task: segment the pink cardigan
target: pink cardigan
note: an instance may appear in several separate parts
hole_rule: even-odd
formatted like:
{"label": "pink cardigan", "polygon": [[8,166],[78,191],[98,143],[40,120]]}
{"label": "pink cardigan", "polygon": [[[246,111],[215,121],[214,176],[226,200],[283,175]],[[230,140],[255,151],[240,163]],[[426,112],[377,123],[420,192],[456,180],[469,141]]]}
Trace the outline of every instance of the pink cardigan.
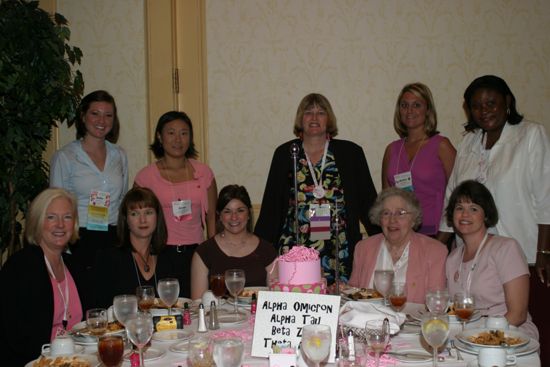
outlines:
{"label": "pink cardigan", "polygon": [[[406,275],[407,291],[407,301],[415,303],[425,303],[425,294],[428,289],[434,287],[445,287],[446,282],[445,269],[445,265],[447,254],[447,249],[443,244],[436,240],[422,234],[417,233],[413,233],[410,244],[407,271]],[[380,249],[384,238],[382,233],[360,241],[355,248],[352,272],[349,283],[351,286],[364,288],[368,287],[371,277],[374,272],[378,255]]]}

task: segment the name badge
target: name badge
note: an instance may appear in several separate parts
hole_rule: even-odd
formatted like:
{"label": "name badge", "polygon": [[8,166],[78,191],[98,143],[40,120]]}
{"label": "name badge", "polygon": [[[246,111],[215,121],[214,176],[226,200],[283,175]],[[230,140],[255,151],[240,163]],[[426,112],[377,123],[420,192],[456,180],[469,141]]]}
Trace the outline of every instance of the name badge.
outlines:
{"label": "name badge", "polygon": [[395,185],[398,188],[408,191],[414,191],[411,172],[407,171],[399,174],[394,175]]}
{"label": "name badge", "polygon": [[331,221],[330,204],[312,204],[309,209],[310,229],[310,241],[326,240],[331,238]]}
{"label": "name badge", "polygon": [[108,231],[110,198],[110,193],[96,190],[92,190],[90,194],[89,202],[88,207],[88,218],[86,226],[87,230],[102,231]]}
{"label": "name badge", "polygon": [[172,210],[174,218],[177,221],[187,221],[192,219],[192,213],[191,200],[177,200],[172,202]]}

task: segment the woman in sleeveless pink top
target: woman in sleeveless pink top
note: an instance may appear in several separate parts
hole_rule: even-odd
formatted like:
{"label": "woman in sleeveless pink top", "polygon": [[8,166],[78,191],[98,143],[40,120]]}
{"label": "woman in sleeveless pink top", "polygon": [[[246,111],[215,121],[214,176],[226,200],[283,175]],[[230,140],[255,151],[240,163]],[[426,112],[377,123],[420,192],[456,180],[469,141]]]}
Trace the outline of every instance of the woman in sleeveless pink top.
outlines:
{"label": "woman in sleeveless pink top", "polygon": [[420,202],[423,215],[421,226],[417,232],[432,236],[437,234],[442,213],[446,185],[454,164],[456,150],[447,138],[440,135],[437,130],[437,115],[431,92],[428,87],[421,83],[413,83],[405,86],[401,91],[397,99],[394,116],[394,128],[401,138],[391,143],[386,147],[382,167],[382,188],[395,187],[414,192]]}

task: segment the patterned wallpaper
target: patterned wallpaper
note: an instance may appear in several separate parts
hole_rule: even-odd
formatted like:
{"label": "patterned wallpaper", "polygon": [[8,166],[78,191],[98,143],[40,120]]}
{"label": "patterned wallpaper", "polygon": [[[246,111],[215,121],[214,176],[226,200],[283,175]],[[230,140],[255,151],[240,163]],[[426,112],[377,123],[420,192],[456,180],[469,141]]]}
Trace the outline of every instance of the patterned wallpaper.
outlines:
{"label": "patterned wallpaper", "polygon": [[[130,187],[136,172],[147,164],[149,143],[146,112],[147,101],[146,86],[145,27],[144,0],[57,0],[57,11],[65,16],[70,21],[71,37],[70,43],[81,48],[83,55],[83,61],[80,67],[85,83],[85,94],[98,89],[105,89],[114,96],[121,125],[120,137],[118,143],[126,150],[129,162]],[[75,128],[67,129],[65,125],[60,129],[60,147],[75,138]]]}
{"label": "patterned wallpaper", "polygon": [[381,162],[385,146],[397,137],[392,126],[395,99],[404,84],[419,80],[430,87],[434,96],[439,118],[439,130],[456,145],[460,141],[464,116],[461,106],[464,89],[476,77],[488,73],[500,75],[508,82],[518,101],[518,108],[528,118],[542,122],[550,129],[550,1],[442,0],[416,1],[390,0],[207,0],[208,97],[209,111],[209,151],[210,163],[217,176],[219,187],[229,183],[246,184],[255,204],[261,201],[266,178],[274,148],[293,137],[292,126],[297,106],[303,96],[314,91],[324,94],[330,100],[338,119],[339,138],[351,140],[361,145],[365,151],[376,187],[380,188]]}
{"label": "patterned wallpaper", "polygon": [[[256,205],[260,202],[274,147],[292,138],[292,124],[298,103],[303,96],[314,91],[326,95],[334,107],[340,131],[339,138],[353,140],[365,150],[375,184],[380,188],[380,165],[385,146],[397,136],[392,127],[393,109],[398,92],[407,82],[422,81],[432,89],[439,117],[439,130],[456,144],[460,141],[463,121],[462,93],[472,78],[492,72],[506,79],[516,95],[519,110],[528,118],[542,122],[550,129],[550,1],[524,0],[254,0],[206,0],[206,14],[208,73],[208,137],[209,163],[215,172],[219,187],[233,182],[246,185]],[[144,0],[57,0],[57,9],[71,21],[72,43],[80,46],[84,53],[83,70],[87,92],[100,88],[108,89],[116,98],[122,125],[120,144],[128,151],[131,177],[148,162],[147,145],[144,4]],[[61,129],[61,144],[74,139],[74,130]]]}

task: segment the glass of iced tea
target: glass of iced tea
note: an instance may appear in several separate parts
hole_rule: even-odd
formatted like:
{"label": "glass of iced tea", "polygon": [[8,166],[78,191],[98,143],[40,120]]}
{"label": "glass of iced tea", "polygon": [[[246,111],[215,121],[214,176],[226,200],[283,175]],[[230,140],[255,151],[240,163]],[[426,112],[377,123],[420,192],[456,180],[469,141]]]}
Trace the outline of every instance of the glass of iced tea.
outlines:
{"label": "glass of iced tea", "polygon": [[406,287],[406,283],[402,282],[393,282],[389,295],[389,300],[391,305],[394,310],[400,312],[405,306],[407,299]]}
{"label": "glass of iced tea", "polygon": [[147,311],[153,307],[155,299],[155,291],[153,286],[138,286],[136,289],[136,295],[138,298],[138,306],[141,311]]}
{"label": "glass of iced tea", "polygon": [[474,296],[467,293],[459,292],[454,295],[453,299],[454,307],[454,311],[457,317],[462,323],[462,331],[465,327],[465,324],[469,321],[472,316],[474,311],[475,303]]}
{"label": "glass of iced tea", "polygon": [[98,348],[98,354],[101,361],[106,367],[114,367],[118,366],[122,363],[124,348],[124,344],[122,335],[104,335],[99,337]]}
{"label": "glass of iced tea", "polygon": [[224,296],[226,291],[225,278],[224,274],[211,274],[209,280],[210,289],[218,300],[218,305],[221,305],[220,300],[221,302],[221,297]]}

